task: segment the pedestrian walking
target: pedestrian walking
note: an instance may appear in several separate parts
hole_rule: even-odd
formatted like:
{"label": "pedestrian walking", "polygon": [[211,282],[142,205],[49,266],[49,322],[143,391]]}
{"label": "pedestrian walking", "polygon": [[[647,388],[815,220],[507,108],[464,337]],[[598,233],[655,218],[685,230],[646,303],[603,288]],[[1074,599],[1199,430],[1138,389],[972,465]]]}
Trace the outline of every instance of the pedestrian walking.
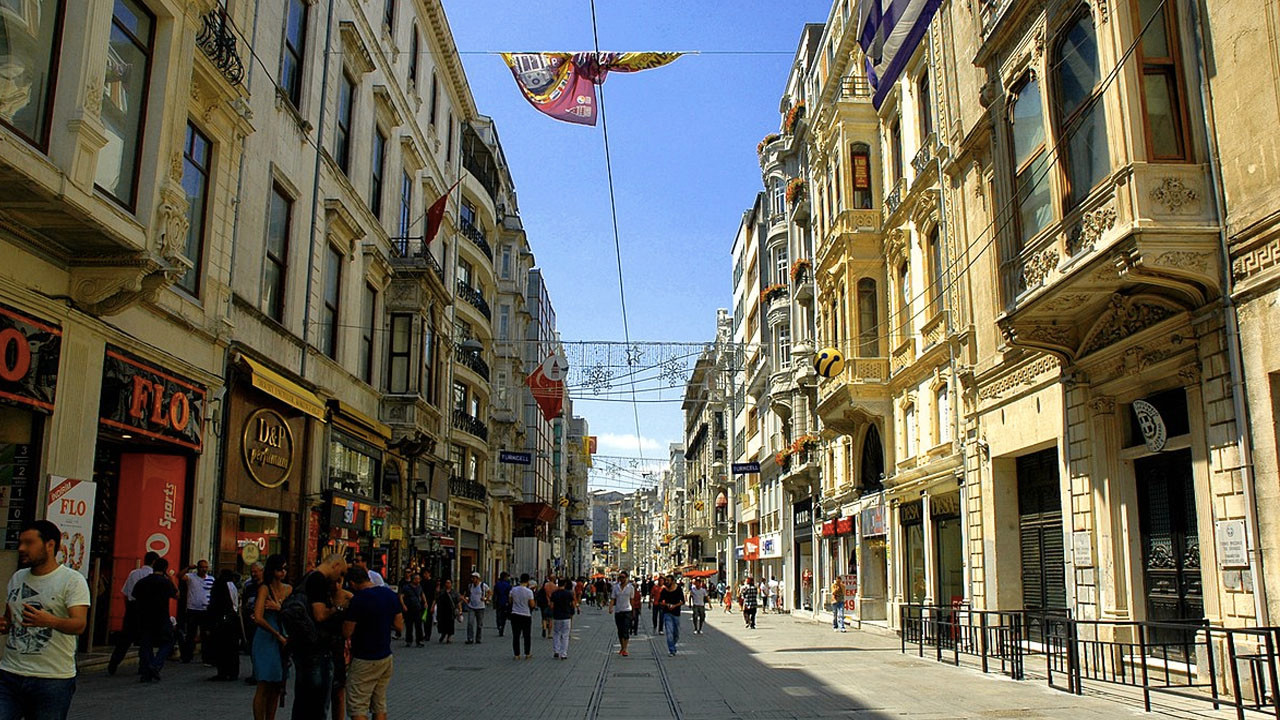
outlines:
{"label": "pedestrian walking", "polygon": [[677,652],[677,644],[679,639],[680,621],[681,610],[685,602],[683,590],[677,585],[673,576],[667,576],[658,597],[658,601],[662,609],[663,624],[670,656],[674,657]]}
{"label": "pedestrian walking", "polygon": [[391,646],[392,631],[404,632],[404,617],[400,599],[394,591],[384,585],[375,587],[367,570],[354,567],[349,573],[349,579],[355,590],[343,622],[343,636],[349,639],[351,658],[347,681],[347,711],[352,720],[368,720],[371,715],[378,720],[386,720],[388,714],[387,691],[393,672],[393,658]]}
{"label": "pedestrian walking", "polygon": [[434,623],[434,608],[438,590],[438,583],[433,577],[431,570],[424,568],[421,573],[421,583],[423,592],[424,604],[423,616],[425,633],[424,642],[430,642]]}
{"label": "pedestrian walking", "polygon": [[651,618],[654,632],[660,634],[664,633],[664,627],[662,619],[662,609],[659,598],[664,589],[665,579],[660,576],[655,576],[655,581],[650,589],[649,596],[651,608]]}
{"label": "pedestrian walking", "polygon": [[[323,720],[328,717],[332,697],[336,692],[335,674],[345,669],[336,667],[345,662],[340,653],[335,657],[335,646],[341,639],[340,629],[345,606],[345,594],[339,593],[341,581],[348,568],[345,557],[336,553],[328,556],[312,571],[306,574],[281,606],[281,618],[288,643],[289,657],[296,670],[291,719],[296,720]],[[339,629],[335,637],[334,628],[335,622]]]}
{"label": "pedestrian walking", "polygon": [[845,632],[844,586],[838,577],[833,582],[830,588],[831,605],[831,609],[833,617],[833,630]]}
{"label": "pedestrian walking", "polygon": [[608,608],[610,613],[614,615],[620,647],[620,656],[628,656],[628,649],[629,639],[633,632],[633,619],[635,615],[633,608],[633,601],[639,597],[634,585],[630,583],[628,573],[624,571],[618,574],[618,582],[613,585]]}
{"label": "pedestrian walking", "polygon": [[552,637],[552,630],[553,616],[551,602],[551,597],[558,588],[554,575],[549,575],[542,585],[541,590],[537,599],[539,609],[541,614],[542,634],[543,639]]}
{"label": "pedestrian walking", "polygon": [[198,638],[201,642],[202,661],[212,666],[210,649],[207,639],[207,613],[214,582],[214,578],[209,572],[209,563],[205,560],[200,560],[197,564],[189,568],[185,575],[182,587],[185,603],[181,604],[184,609],[182,620],[183,637],[181,645],[181,662],[190,663],[193,659],[195,645]]}
{"label": "pedestrian walking", "polygon": [[455,630],[456,622],[460,620],[462,608],[461,596],[453,588],[451,579],[447,578],[443,580],[443,586],[435,601],[435,610],[437,629],[440,643],[451,644]]}
{"label": "pedestrian walking", "polygon": [[400,598],[405,628],[404,632],[405,648],[415,644],[418,648],[424,646],[424,621],[425,597],[418,572],[411,572],[406,583],[400,587]]}
{"label": "pedestrian walking", "polygon": [[733,611],[734,593],[731,587],[730,588],[726,588],[723,594],[723,610],[727,613],[732,613]]}
{"label": "pedestrian walking", "polygon": [[572,581],[566,576],[559,581],[559,589],[553,593],[551,598],[553,622],[553,654],[556,659],[567,659],[567,655],[572,619],[575,613],[575,597],[572,589]]}
{"label": "pedestrian walking", "polygon": [[239,679],[239,664],[240,648],[243,638],[240,622],[238,590],[235,583],[235,574],[230,570],[225,568],[219,575],[211,591],[207,622],[210,631],[207,640],[210,644],[209,655],[218,673],[210,680],[221,681],[234,681]]}
{"label": "pedestrian walking", "polygon": [[385,579],[381,574],[370,567],[368,554],[363,552],[358,552],[353,555],[351,566],[352,570],[357,568],[365,570],[368,574],[373,585],[379,587],[386,585]]}
{"label": "pedestrian walking", "polygon": [[280,616],[281,603],[292,593],[293,588],[285,582],[288,568],[284,555],[277,554],[268,557],[263,572],[263,581],[258,588],[254,608],[254,623],[257,630],[253,636],[251,651],[254,678],[257,685],[253,702],[254,720],[273,720],[285,690],[287,675],[284,653],[287,640],[284,634]]}
{"label": "pedestrian walking", "polygon": [[521,656],[521,642],[523,639],[524,659],[531,659],[531,632],[533,613],[537,606],[534,590],[530,587],[532,580],[526,572],[519,577],[519,583],[512,588],[510,594],[510,618],[512,633],[512,645],[514,658],[519,660]]}
{"label": "pedestrian walking", "polygon": [[0,632],[8,635],[0,665],[0,718],[7,720],[62,720],[67,717],[76,685],[76,637],[86,629],[90,602],[89,587],[83,575],[56,560],[63,534],[55,524],[45,519],[24,524],[18,538],[18,560],[20,568],[8,580],[6,610],[0,624]]}
{"label": "pedestrian walking", "polygon": [[768,582],[763,579],[757,586],[758,596],[758,607],[759,611],[766,614],[769,612],[771,596]]}
{"label": "pedestrian walking", "polygon": [[705,624],[706,614],[706,606],[709,595],[709,591],[702,578],[696,578],[689,590],[689,602],[692,612],[693,633],[700,635]]}
{"label": "pedestrian walking", "polygon": [[493,605],[495,610],[497,631],[499,638],[503,636],[511,610],[510,597],[512,586],[509,573],[503,570],[493,589]]}
{"label": "pedestrian walking", "polygon": [[491,588],[481,580],[481,575],[477,572],[472,572],[464,604],[467,619],[466,624],[467,639],[466,644],[479,644],[482,638],[483,620],[484,612],[491,597]]}
{"label": "pedestrian walking", "polygon": [[332,720],[344,720],[346,709],[346,687],[350,660],[349,641],[343,636],[343,627],[345,612],[354,593],[345,586],[343,577],[329,582],[334,605],[342,610],[321,623],[323,634],[329,639],[332,661],[332,675],[330,689],[330,708]]}
{"label": "pedestrian walking", "polygon": [[574,606],[575,614],[580,612],[582,600],[587,585],[585,577],[579,576],[579,578],[573,582]]}
{"label": "pedestrian walking", "polygon": [[634,637],[638,635],[642,613],[643,599],[640,589],[635,583],[630,583],[633,589],[630,600],[631,608],[631,619],[630,636]]}
{"label": "pedestrian walking", "polygon": [[759,590],[751,576],[748,576],[745,581],[746,583],[742,588],[739,595],[743,615],[744,623],[747,628],[756,629],[756,616],[759,600]]}
{"label": "pedestrian walking", "polygon": [[125,609],[122,628],[116,635],[114,648],[108,664],[107,671],[109,675],[114,675],[132,645],[136,642],[138,635],[135,600],[133,591],[137,583],[153,573],[152,566],[159,556],[156,552],[148,551],[144,556],[142,565],[129,573],[122,587],[121,592],[125,599]]}
{"label": "pedestrian walking", "polygon": [[174,625],[170,610],[170,602],[178,597],[178,592],[173,581],[168,575],[169,562],[163,558],[157,558],[148,568],[152,574],[137,581],[132,590],[135,606],[135,625],[139,648],[139,682],[146,683],[158,681],[165,662],[171,654],[174,646]]}

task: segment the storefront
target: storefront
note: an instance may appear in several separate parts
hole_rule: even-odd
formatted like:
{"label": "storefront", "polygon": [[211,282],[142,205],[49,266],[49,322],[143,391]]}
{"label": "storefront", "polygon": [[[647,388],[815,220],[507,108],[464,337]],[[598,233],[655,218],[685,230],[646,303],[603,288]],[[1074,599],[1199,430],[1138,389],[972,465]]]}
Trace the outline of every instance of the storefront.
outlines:
{"label": "storefront", "polygon": [[46,419],[53,412],[63,332],[57,325],[0,304],[0,509],[3,513],[4,533],[0,550],[4,561],[0,569],[7,577],[16,568],[18,535],[23,524],[36,516],[36,500],[42,475],[41,450],[44,443]]}
{"label": "storefront", "polygon": [[337,401],[330,401],[330,425],[326,448],[326,478],[318,556],[323,557],[331,553],[353,554],[359,552],[367,554],[373,569],[384,572],[390,559],[386,542],[387,501],[391,494],[385,471],[387,466],[386,443],[391,437],[390,428]]}
{"label": "storefront", "polygon": [[882,493],[875,504],[861,509],[858,522],[857,533],[851,541],[857,544],[857,558],[850,560],[851,572],[856,573],[858,578],[857,617],[864,621],[877,621],[887,619],[887,580],[886,515]]}
{"label": "storefront", "polygon": [[187,529],[192,525],[191,508],[196,464],[203,448],[207,390],[197,382],[108,343],[105,350],[99,406],[99,424],[93,478],[97,486],[93,535],[88,554],[90,586],[100,591],[93,609],[93,644],[106,643],[109,631],[120,629],[124,614],[123,596],[102,589],[117,588],[146,552],[153,551],[166,558],[177,572],[203,558],[191,555]]}
{"label": "storefront", "polygon": [[311,519],[302,513],[308,481],[308,448],[313,426],[325,420],[324,406],[315,394],[257,361],[242,357],[233,367],[225,417],[224,469],[220,508],[217,567],[247,572],[248,566],[274,554],[283,554],[288,560],[291,578],[297,578],[315,563],[314,555],[303,553]]}
{"label": "storefront", "polygon": [[[812,497],[801,501],[793,504],[793,547],[796,569],[794,576],[790,578],[793,595],[791,602],[792,607],[813,611],[814,595],[814,579],[813,504]],[[823,602],[819,597],[818,602]]]}

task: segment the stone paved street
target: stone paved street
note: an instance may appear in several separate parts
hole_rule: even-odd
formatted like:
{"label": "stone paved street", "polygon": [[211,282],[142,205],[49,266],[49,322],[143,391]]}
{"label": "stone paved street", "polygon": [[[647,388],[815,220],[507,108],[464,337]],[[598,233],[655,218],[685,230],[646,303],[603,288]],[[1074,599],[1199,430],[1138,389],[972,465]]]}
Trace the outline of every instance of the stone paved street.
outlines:
{"label": "stone paved street", "polygon": [[[900,653],[897,639],[879,630],[835,633],[823,625],[781,615],[762,616],[755,631],[743,629],[739,616],[713,612],[704,635],[694,636],[687,614],[683,619],[680,653],[668,658],[664,639],[643,629],[628,658],[617,657],[612,617],[588,607],[575,625],[568,662],[552,660],[550,644],[534,631],[535,657],[528,661],[512,661],[508,636],[499,638],[491,628],[480,646],[432,644],[424,649],[396,649],[396,669],[390,696],[391,717],[652,718],[857,718],[866,720],[960,718],[1194,718],[1229,717],[1195,705],[1192,711],[1161,706],[1149,716],[1133,698],[1074,696],[1049,688],[1038,678],[1019,682]],[[112,679],[99,671],[82,675],[71,716],[75,720],[134,720],[169,707],[211,718],[249,718],[252,689],[241,684],[205,682],[211,668],[169,665],[163,683],[139,688],[129,667]]]}

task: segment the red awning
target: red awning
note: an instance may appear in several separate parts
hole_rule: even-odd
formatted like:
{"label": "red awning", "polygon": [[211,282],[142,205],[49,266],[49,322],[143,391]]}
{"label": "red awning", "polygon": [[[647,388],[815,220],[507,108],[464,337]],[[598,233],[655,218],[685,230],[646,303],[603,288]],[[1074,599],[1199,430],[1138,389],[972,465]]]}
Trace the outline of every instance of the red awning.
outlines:
{"label": "red awning", "polygon": [[853,517],[844,517],[846,518],[841,518],[836,521],[836,534],[841,535],[852,534],[854,530],[854,522]]}
{"label": "red awning", "polygon": [[821,530],[821,535],[824,537],[831,537],[836,535],[836,520],[830,520],[823,522]]}

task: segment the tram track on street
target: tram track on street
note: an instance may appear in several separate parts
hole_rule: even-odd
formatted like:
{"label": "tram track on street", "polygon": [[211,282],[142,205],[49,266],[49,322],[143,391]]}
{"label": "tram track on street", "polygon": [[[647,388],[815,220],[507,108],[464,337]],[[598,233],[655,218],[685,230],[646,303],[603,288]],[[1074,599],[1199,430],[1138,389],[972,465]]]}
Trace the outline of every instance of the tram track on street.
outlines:
{"label": "tram track on street", "polygon": [[[644,639],[650,650],[649,658],[655,666],[652,672],[645,668],[636,668],[635,672],[612,672],[619,669],[614,663],[618,662],[612,640],[608,643],[605,658],[595,682],[585,716],[589,720],[596,720],[600,717],[602,708],[611,679],[637,679],[645,677],[655,677],[673,720],[683,720],[680,704],[676,699],[660,654],[661,636],[646,634],[643,638],[638,636],[632,638],[631,647],[634,651],[639,640]],[[627,693],[619,693],[616,698],[626,699]]]}

